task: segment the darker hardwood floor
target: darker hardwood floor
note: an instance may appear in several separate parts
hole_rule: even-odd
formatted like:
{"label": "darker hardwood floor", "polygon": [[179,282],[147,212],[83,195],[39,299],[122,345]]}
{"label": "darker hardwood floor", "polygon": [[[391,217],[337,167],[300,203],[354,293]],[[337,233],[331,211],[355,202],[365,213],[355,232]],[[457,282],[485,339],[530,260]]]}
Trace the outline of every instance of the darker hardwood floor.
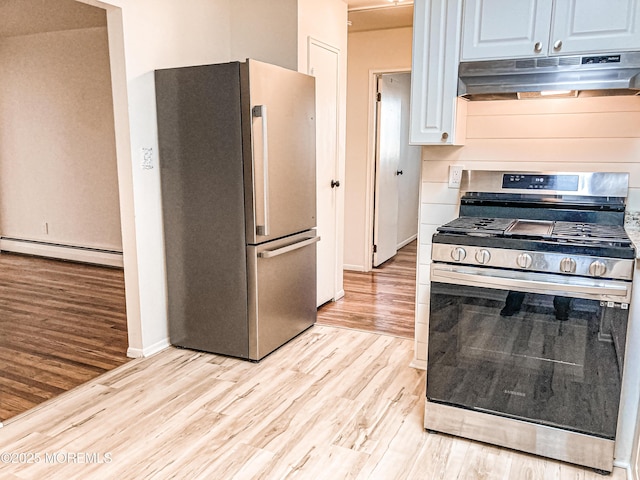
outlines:
{"label": "darker hardwood floor", "polygon": [[350,328],[408,338],[414,338],[415,306],[416,272],[417,241],[413,241],[398,251],[397,255],[369,273],[344,271],[344,286],[345,296],[340,300],[323,305],[318,309],[317,323],[327,325]]}
{"label": "darker hardwood floor", "polygon": [[0,422],[10,418],[127,362],[127,333],[123,269],[118,269],[5,253],[0,255]]}

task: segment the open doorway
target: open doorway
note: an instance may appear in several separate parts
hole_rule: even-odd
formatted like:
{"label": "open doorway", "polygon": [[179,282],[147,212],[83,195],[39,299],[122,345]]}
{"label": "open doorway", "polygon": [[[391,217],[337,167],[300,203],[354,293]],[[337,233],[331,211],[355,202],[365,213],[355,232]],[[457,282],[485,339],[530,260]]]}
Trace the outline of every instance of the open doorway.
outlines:
{"label": "open doorway", "polygon": [[374,180],[373,240],[372,267],[378,267],[395,256],[398,250],[416,240],[418,231],[419,194],[421,167],[421,150],[419,146],[409,145],[409,128],[411,77],[411,72],[375,73],[376,95],[376,136]]}
{"label": "open doorway", "polygon": [[372,177],[370,182],[372,194],[367,197],[373,199],[369,225],[373,226],[363,240],[372,247],[365,272],[344,270],[344,298],[325,305],[318,310],[318,322],[323,324],[369,331],[408,338],[414,338],[418,216],[421,173],[421,147],[409,146],[409,127],[410,75],[408,71],[383,72],[372,72],[371,84],[373,88],[371,98],[370,119],[374,154],[370,158]]}
{"label": "open doorway", "polygon": [[0,24],[0,136],[0,332],[0,358],[4,365],[0,375],[0,422],[78,385],[127,361],[127,319],[125,300],[118,168],[116,162],[114,107],[107,16],[104,9],[71,0],[34,1],[8,0],[3,2]]}

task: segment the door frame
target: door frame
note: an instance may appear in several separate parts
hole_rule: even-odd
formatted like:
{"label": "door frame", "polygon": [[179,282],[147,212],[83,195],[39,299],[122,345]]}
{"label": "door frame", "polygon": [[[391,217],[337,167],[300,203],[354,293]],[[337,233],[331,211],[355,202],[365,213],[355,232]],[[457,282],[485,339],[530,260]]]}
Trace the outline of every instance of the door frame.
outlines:
{"label": "door frame", "polygon": [[375,172],[377,148],[377,122],[376,97],[377,85],[376,80],[379,75],[399,73],[412,73],[410,66],[404,68],[386,69],[369,69],[368,128],[367,156],[366,165],[365,208],[367,213],[365,219],[365,224],[364,249],[367,260],[364,266],[364,272],[370,272],[373,268],[373,245],[374,207],[375,183]]}

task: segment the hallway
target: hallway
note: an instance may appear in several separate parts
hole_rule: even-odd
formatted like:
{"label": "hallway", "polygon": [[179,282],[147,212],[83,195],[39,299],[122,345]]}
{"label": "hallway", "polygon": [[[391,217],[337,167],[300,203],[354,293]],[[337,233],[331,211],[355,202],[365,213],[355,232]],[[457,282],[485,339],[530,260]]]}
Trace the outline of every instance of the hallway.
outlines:
{"label": "hallway", "polygon": [[369,273],[344,271],[344,284],[345,296],[338,301],[325,304],[318,309],[317,324],[349,328],[407,338],[414,338],[415,305],[417,241],[415,240],[398,251],[397,255]]}

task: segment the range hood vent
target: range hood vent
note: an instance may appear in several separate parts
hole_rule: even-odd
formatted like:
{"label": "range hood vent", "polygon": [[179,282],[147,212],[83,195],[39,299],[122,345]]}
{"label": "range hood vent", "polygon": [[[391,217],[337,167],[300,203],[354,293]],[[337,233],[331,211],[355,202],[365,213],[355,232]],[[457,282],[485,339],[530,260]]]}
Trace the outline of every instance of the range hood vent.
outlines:
{"label": "range hood vent", "polygon": [[466,62],[460,62],[459,69],[458,95],[473,100],[488,100],[510,98],[518,98],[518,92],[524,98],[540,96],[538,92],[573,91],[572,96],[635,95],[640,94],[640,52],[610,54],[543,57],[527,59],[518,59]]}

